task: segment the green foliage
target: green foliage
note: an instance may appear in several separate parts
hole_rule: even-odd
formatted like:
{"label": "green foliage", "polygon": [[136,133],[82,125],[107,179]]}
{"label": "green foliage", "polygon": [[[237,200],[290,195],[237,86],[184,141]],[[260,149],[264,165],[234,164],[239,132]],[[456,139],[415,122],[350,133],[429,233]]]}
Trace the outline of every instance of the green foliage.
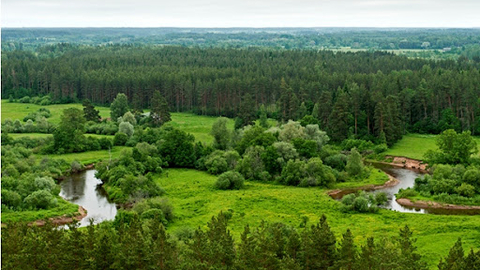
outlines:
{"label": "green foliage", "polygon": [[171,121],[171,118],[168,106],[168,103],[164,96],[158,90],[153,93],[153,96],[151,100],[150,113],[149,117],[153,126],[157,127],[162,125],[167,122]]}
{"label": "green foliage", "polygon": [[128,122],[121,122],[119,125],[118,133],[122,133],[128,135],[126,136],[130,137],[132,136],[134,132],[134,128],[132,124]]}
{"label": "green foliage", "polygon": [[344,196],[341,201],[342,202],[341,211],[348,212],[369,213],[374,213],[378,211],[378,206],[383,205],[387,200],[386,193],[377,193],[374,195],[368,195],[364,192],[360,192],[356,194],[352,193]]}
{"label": "green foliage", "polygon": [[158,141],[157,146],[160,155],[164,161],[168,163],[168,166],[173,167],[194,167],[195,159],[193,143],[195,139],[192,135],[180,130],[176,129],[172,129],[170,130],[166,130],[160,141]]}
{"label": "green foliage", "polygon": [[364,167],[361,155],[360,154],[356,149],[352,149],[349,156],[347,158],[347,163],[345,168],[346,170],[349,174],[350,175],[354,177],[361,176],[364,171]]}
{"label": "green foliage", "polygon": [[85,99],[82,103],[83,107],[84,117],[86,120],[87,121],[99,122],[101,118],[98,109],[97,111],[89,99]]}
{"label": "green foliage", "polygon": [[128,140],[129,136],[128,135],[120,131],[116,133],[113,140],[113,145],[118,146],[124,146]]}
{"label": "green foliage", "polygon": [[74,108],[64,109],[60,124],[54,133],[54,143],[53,147],[56,152],[60,153],[81,152],[82,148],[82,142],[84,141],[85,123],[85,119],[81,110]]}
{"label": "green foliage", "polygon": [[214,138],[214,147],[221,150],[225,150],[228,148],[230,141],[230,136],[231,138],[230,132],[227,128],[227,125],[228,119],[224,117],[220,117],[213,123],[211,132],[210,133]]}
{"label": "green foliage", "polygon": [[126,95],[122,93],[118,93],[116,97],[113,101],[110,106],[110,113],[111,119],[112,121],[116,121],[119,117],[123,116],[129,109],[128,104],[128,100]]}
{"label": "green foliage", "polygon": [[223,190],[234,189],[242,189],[244,185],[244,178],[240,173],[233,171],[229,171],[220,175],[215,183],[215,188]]}
{"label": "green foliage", "polygon": [[459,134],[453,129],[449,129],[441,133],[436,139],[436,143],[438,147],[439,151],[428,151],[425,155],[426,161],[430,164],[444,163],[453,164],[469,164],[472,155],[478,153],[477,145],[476,141],[471,137],[470,131],[465,131]]}

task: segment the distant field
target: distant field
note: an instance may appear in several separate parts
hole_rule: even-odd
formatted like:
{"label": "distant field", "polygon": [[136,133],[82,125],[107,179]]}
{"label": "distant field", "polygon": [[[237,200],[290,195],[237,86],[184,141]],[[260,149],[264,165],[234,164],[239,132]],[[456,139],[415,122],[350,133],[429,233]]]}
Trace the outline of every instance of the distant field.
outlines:
{"label": "distant field", "polygon": [[91,151],[79,153],[73,153],[57,155],[37,155],[40,156],[47,156],[56,159],[63,159],[70,163],[76,160],[85,165],[88,164],[95,163],[102,160],[106,160],[110,158],[114,159],[120,157],[122,150],[130,148],[123,146],[114,146],[110,152],[107,150]]}
{"label": "distant field", "polygon": [[[389,149],[384,153],[387,155],[398,156],[402,156],[421,160],[424,158],[424,154],[429,150],[433,150],[437,149],[436,145],[435,140],[436,135],[414,134],[408,134],[404,135],[402,139],[396,143]],[[475,137],[478,147],[480,147],[480,137]]]}
{"label": "distant field", "polygon": [[397,236],[400,228],[407,225],[411,228],[417,241],[419,252],[424,255],[432,270],[438,264],[439,258],[447,255],[448,251],[460,236],[464,242],[464,247],[466,251],[473,247],[478,248],[480,244],[480,233],[479,229],[480,216],[451,216],[402,213],[382,209],[378,214],[352,214],[339,211],[339,203],[328,196],[325,189],[293,187],[273,184],[247,181],[244,190],[222,191],[214,189],[213,185],[217,178],[204,172],[185,169],[168,169],[161,176],[157,176],[156,181],[166,192],[166,196],[173,206],[176,219],[168,225],[169,231],[174,232],[188,228],[193,229],[199,226],[204,227],[212,216],[222,211],[229,211],[234,214],[229,222],[229,228],[237,239],[247,224],[254,228],[260,225],[263,220],[270,222],[280,222],[298,228],[303,216],[309,217],[308,226],[317,223],[322,214],[326,215],[329,223],[339,240],[341,235],[347,228],[351,229],[357,244],[365,244],[366,238],[374,236],[377,240],[384,236]]}
{"label": "distant field", "polygon": [[[196,140],[201,142],[208,143],[213,143],[213,138],[210,134],[211,129],[214,122],[216,121],[217,117],[205,116],[201,116],[190,113],[171,113],[172,121],[165,124],[165,126],[171,126],[179,129],[189,133],[195,136]],[[234,125],[234,120],[230,119],[228,121],[228,129],[233,131]]]}
{"label": "distant field", "polygon": [[[9,103],[8,100],[1,100],[1,115],[2,123],[7,119],[15,120],[18,119],[22,122],[24,117],[28,115],[29,113],[38,111],[38,109],[43,108],[48,108],[50,111],[52,116],[47,120],[54,124],[58,124],[63,110],[69,108],[73,107],[78,109],[83,110],[83,106],[80,104],[58,104],[43,106],[27,103]],[[110,117],[110,109],[107,107],[96,107],[100,112],[101,117]]]}

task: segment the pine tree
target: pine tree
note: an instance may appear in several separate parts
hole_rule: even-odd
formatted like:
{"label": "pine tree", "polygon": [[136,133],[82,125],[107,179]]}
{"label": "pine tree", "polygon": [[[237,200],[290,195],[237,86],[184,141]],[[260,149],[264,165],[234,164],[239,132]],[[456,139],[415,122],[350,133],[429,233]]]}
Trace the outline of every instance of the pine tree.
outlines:
{"label": "pine tree", "polygon": [[[238,117],[241,121],[239,125],[241,127],[249,125],[253,125],[256,118],[255,109],[255,103],[250,94],[248,93],[243,96],[240,106],[239,110]],[[236,124],[236,129],[237,127],[237,122]]]}
{"label": "pine tree", "polygon": [[350,270],[355,269],[356,262],[358,258],[358,256],[354,242],[353,236],[349,228],[346,232],[347,233],[343,234],[343,240],[340,245],[339,252],[339,257],[335,264],[337,264],[339,269],[345,269]]}
{"label": "pine tree", "polygon": [[260,113],[259,122],[260,126],[267,129],[269,126],[267,119],[267,113],[264,105],[262,104],[260,107]]}
{"label": "pine tree", "polygon": [[86,121],[90,121],[99,122],[101,118],[99,114],[99,110],[96,110],[92,103],[87,99],[85,99],[82,104],[84,108],[83,107],[84,116],[86,120]]}
{"label": "pine tree", "polygon": [[447,257],[443,260],[441,260],[438,266],[439,270],[458,270],[463,269],[462,266],[464,259],[464,252],[461,239],[459,238],[452,248],[451,248]]}
{"label": "pine tree", "polygon": [[341,92],[339,95],[332,111],[329,118],[329,129],[330,137],[335,141],[342,141],[348,137],[349,133],[349,120],[351,116],[349,105],[349,97],[347,93]]}
{"label": "pine tree", "polygon": [[151,100],[151,105],[150,118],[152,125],[157,127],[160,126],[169,121],[171,121],[171,117],[168,108],[168,104],[164,96],[162,96],[159,90],[155,91]]}

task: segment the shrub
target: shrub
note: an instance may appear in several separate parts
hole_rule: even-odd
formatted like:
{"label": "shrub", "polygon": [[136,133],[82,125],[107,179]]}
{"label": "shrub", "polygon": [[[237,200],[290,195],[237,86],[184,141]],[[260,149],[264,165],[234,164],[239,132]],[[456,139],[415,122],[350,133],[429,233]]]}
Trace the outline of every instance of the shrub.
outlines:
{"label": "shrub", "polygon": [[379,205],[384,205],[388,200],[387,194],[384,192],[376,192],[374,196],[376,204]]}
{"label": "shrub", "polygon": [[54,197],[49,191],[45,190],[37,190],[32,193],[25,198],[24,201],[27,207],[35,209],[47,209],[51,207],[53,207],[57,205],[57,201]]}
{"label": "shrub", "polygon": [[215,188],[223,190],[232,189],[239,189],[243,188],[244,184],[244,178],[240,173],[232,171],[228,171],[220,175],[217,180],[215,184]]}
{"label": "shrub", "polygon": [[467,197],[473,197],[475,194],[475,187],[471,185],[466,183],[462,183],[460,186],[455,188],[456,193],[457,193],[462,196]]}
{"label": "shrub", "polygon": [[129,138],[127,134],[121,132],[117,132],[115,135],[114,140],[113,142],[115,146],[124,146],[128,139]]}
{"label": "shrub", "polygon": [[153,208],[154,209],[150,209],[142,213],[140,217],[143,219],[154,219],[159,220],[162,224],[166,226],[168,223],[168,222],[165,217],[164,214],[161,209]]}

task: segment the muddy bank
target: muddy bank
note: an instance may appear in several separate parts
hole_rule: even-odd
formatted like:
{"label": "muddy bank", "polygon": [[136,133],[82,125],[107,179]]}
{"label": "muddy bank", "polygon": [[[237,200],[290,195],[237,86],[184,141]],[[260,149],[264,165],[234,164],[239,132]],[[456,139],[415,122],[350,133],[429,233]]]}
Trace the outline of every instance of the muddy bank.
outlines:
{"label": "muddy bank", "polygon": [[332,190],[326,193],[334,199],[340,199],[345,195],[356,192],[361,190],[366,191],[370,191],[382,189],[392,187],[398,184],[399,180],[387,173],[386,173],[389,178],[389,180],[383,184],[381,185],[374,185],[372,184],[364,186],[353,188],[338,189]]}
{"label": "muddy bank", "polygon": [[385,156],[386,159],[393,159],[392,162],[379,162],[377,163],[388,164],[397,167],[409,169],[414,169],[419,171],[423,173],[427,173],[427,164],[420,160],[413,159],[405,157],[397,156]]}
{"label": "muddy bank", "polygon": [[407,198],[400,198],[396,200],[399,204],[403,206],[415,208],[430,209],[456,210],[478,210],[480,214],[480,206],[455,205],[453,204],[442,204],[437,202],[431,201],[416,201],[414,202]]}

